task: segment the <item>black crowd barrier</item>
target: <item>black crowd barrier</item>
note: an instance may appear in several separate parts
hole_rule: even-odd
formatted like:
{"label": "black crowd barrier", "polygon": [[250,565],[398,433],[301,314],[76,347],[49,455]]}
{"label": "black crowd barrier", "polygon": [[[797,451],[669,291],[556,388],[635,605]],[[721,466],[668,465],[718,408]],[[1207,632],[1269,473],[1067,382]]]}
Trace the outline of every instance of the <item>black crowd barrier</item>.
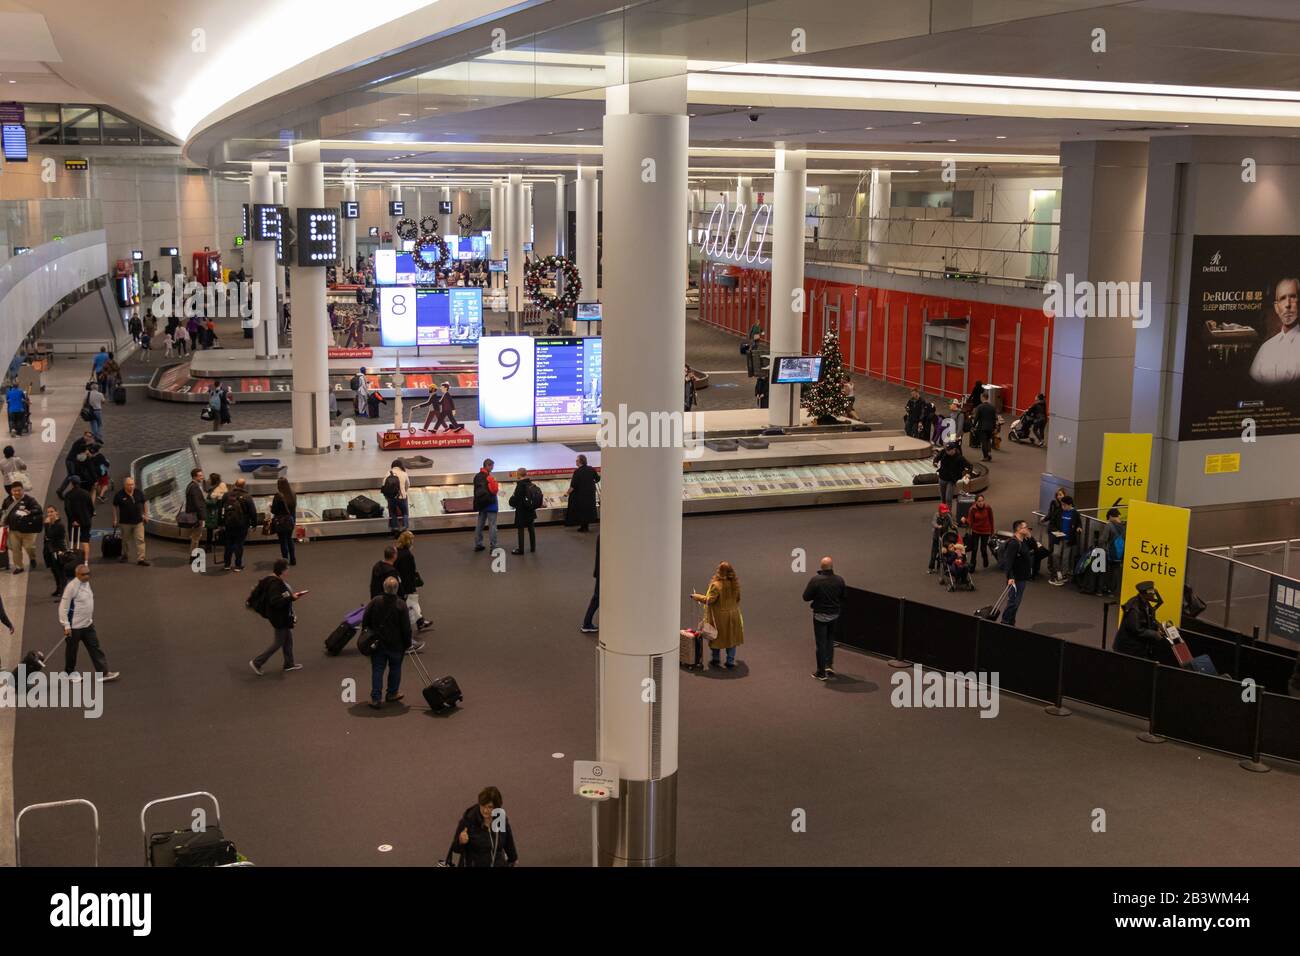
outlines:
{"label": "black crowd barrier", "polygon": [[[1208,654],[1224,676],[1207,675],[976,618],[969,614],[855,588],[847,589],[836,638],[840,643],[862,650],[948,672],[998,672],[1000,690],[1058,705],[1066,698],[1145,719],[1152,734],[1257,760],[1262,753],[1300,762],[1300,700],[1284,696],[1296,656],[1222,629],[1191,622],[1182,632],[1193,654]],[[1258,686],[1251,691],[1240,682],[1249,676]],[[1283,693],[1265,693],[1267,687]]]}

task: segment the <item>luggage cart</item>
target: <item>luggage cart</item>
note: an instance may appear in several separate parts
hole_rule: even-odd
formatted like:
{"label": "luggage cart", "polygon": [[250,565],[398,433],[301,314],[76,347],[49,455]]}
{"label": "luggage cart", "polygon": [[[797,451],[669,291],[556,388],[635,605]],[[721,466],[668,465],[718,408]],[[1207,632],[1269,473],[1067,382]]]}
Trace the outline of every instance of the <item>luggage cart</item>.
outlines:
{"label": "luggage cart", "polygon": [[24,807],[17,815],[15,819],[15,845],[16,865],[21,867],[21,823],[23,816],[32,811],[79,805],[89,806],[92,814],[94,829],[94,866],[99,867],[99,848],[100,840],[99,815],[96,806],[89,800],[82,798],[64,800],[34,804]]}
{"label": "luggage cart", "polygon": [[[188,864],[177,862],[177,858],[198,849],[210,849],[229,844],[228,856],[236,856],[234,846],[224,838],[221,824],[219,803],[215,795],[205,790],[152,800],[145,804],[140,814],[146,866],[180,866],[205,864]],[[166,831],[151,834],[147,824],[147,812],[157,805],[191,799],[204,798],[211,801],[215,812],[215,821],[198,832],[190,829]],[[253,866],[251,862],[228,858],[226,862],[210,864],[214,866]]]}

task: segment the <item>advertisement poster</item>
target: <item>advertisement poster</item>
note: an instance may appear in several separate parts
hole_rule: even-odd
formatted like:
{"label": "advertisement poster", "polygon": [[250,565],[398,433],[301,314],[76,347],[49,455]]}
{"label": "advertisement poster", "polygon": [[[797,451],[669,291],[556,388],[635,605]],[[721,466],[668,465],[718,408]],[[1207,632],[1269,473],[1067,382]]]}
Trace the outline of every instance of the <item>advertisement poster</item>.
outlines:
{"label": "advertisement poster", "polygon": [[1129,505],[1120,602],[1125,603],[1134,596],[1138,582],[1151,580],[1164,600],[1156,615],[1162,621],[1180,625],[1190,517],[1189,509],[1130,499]]}
{"label": "advertisement poster", "polygon": [[1300,236],[1196,236],[1193,240],[1179,441],[1241,437],[1253,423],[1255,436],[1300,434],[1300,289]]}

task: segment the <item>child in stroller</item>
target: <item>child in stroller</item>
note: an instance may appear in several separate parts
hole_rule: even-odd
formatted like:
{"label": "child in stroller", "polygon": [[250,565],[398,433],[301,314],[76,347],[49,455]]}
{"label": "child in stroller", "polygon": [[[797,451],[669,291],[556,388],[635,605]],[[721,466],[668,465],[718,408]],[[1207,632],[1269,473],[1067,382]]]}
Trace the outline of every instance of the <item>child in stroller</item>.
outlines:
{"label": "child in stroller", "polygon": [[950,592],[959,590],[968,591],[976,590],[970,575],[970,567],[965,546],[959,541],[954,541],[951,545],[945,546],[943,558],[944,562],[946,583]]}

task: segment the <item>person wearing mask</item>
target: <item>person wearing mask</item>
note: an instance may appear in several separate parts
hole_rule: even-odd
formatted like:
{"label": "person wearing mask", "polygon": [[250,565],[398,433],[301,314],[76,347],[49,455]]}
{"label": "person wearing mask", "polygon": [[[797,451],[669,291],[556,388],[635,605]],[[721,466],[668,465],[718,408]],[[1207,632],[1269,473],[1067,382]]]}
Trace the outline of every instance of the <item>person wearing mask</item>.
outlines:
{"label": "person wearing mask", "polygon": [[85,406],[90,415],[88,423],[97,443],[103,443],[102,427],[103,423],[102,414],[104,395],[93,383],[87,383]]}
{"label": "person wearing mask", "polygon": [[[397,539],[393,567],[398,575],[400,583],[400,594],[404,596],[410,616],[413,631],[419,632],[432,627],[432,622],[423,617],[418,591],[424,582],[417,568],[413,553],[414,535],[410,530],[403,530]],[[417,650],[423,647],[422,643],[417,642],[412,649]]]}
{"label": "person wearing mask", "polygon": [[23,459],[17,456],[13,446],[5,446],[3,450],[3,459],[0,459],[0,476],[5,487],[9,487],[15,480],[20,480],[26,475],[27,467]]}
{"label": "person wearing mask", "polygon": [[975,572],[977,560],[982,556],[984,569],[989,568],[989,543],[995,531],[995,525],[993,513],[983,494],[977,494],[975,501],[962,520],[970,530],[971,540],[968,546],[970,570]]}
{"label": "person wearing mask", "polygon": [[972,421],[972,441],[981,451],[983,461],[991,461],[991,444],[997,428],[997,411],[988,399],[988,395],[984,395],[981,401],[974,411]]}
{"label": "person wearing mask", "polygon": [[412,647],[412,635],[408,610],[404,601],[399,597],[400,580],[396,575],[391,575],[382,582],[382,592],[368,603],[363,614],[362,629],[378,639],[371,655],[372,676],[371,709],[382,708],[381,698],[384,688],[384,671],[388,670],[387,693],[383,697],[383,703],[400,701],[404,696],[399,691],[403,656]]}
{"label": "person wearing mask", "polygon": [[[1055,586],[1063,586],[1073,570],[1079,538],[1079,514],[1075,511],[1072,497],[1064,494],[1059,501],[1059,506],[1054,517],[1049,523],[1049,533],[1050,547],[1048,555],[1049,571],[1049,583]],[[1059,549],[1060,557],[1059,564],[1056,557]]]}
{"label": "person wearing mask", "polygon": [[704,594],[692,593],[691,599],[704,606],[706,619],[716,628],[717,636],[710,640],[711,665],[716,668],[722,666],[720,651],[726,650],[726,669],[734,668],[736,649],[744,640],[743,618],[740,611],[740,586],[734,568],[729,562],[723,561],[718,566]]}
{"label": "person wearing mask", "polygon": [[263,676],[263,668],[274,652],[283,651],[284,673],[302,669],[302,665],[294,662],[292,630],[296,622],[293,604],[310,592],[306,590],[294,591],[283,578],[289,562],[282,557],[274,562],[273,573],[258,584],[258,589],[264,589],[266,616],[273,629],[273,642],[267,649],[249,662],[250,668],[259,676]]}
{"label": "person wearing mask", "polygon": [[296,495],[286,477],[282,476],[277,480],[276,490],[270,509],[270,523],[272,532],[276,535],[280,547],[281,557],[287,561],[290,566],[296,566],[296,550],[294,536],[296,525]]}
{"label": "person wearing mask", "polygon": [[223,498],[221,507],[222,521],[222,534],[224,546],[223,557],[223,569],[228,571],[243,572],[244,548],[249,530],[257,524],[257,515],[255,506],[246,488],[246,479],[240,477]]}
{"label": "person wearing mask", "polygon": [[410,479],[402,461],[399,457],[391,462],[390,469],[381,486],[381,492],[387,503],[390,530],[395,538],[410,526],[409,513],[409,491]]}
{"label": "person wearing mask", "polygon": [[490,546],[494,551],[497,546],[497,525],[499,505],[498,500],[499,485],[491,473],[494,463],[492,459],[485,459],[482,468],[475,476],[473,484],[474,494],[473,504],[477,515],[474,552],[484,551],[483,532],[485,525],[490,529]]}
{"label": "person wearing mask", "polygon": [[973,466],[966,460],[960,449],[960,439],[948,442],[934,460],[938,474],[941,501],[947,506],[952,507],[952,499],[959,481],[974,472]]}
{"label": "person wearing mask", "polygon": [[569,488],[564,492],[564,497],[568,498],[565,521],[566,526],[577,526],[580,532],[588,532],[590,524],[598,520],[597,487],[600,481],[600,474],[590,467],[585,455],[579,454],[576,459],[576,468],[572,475]]}
{"label": "person wearing mask", "polygon": [[488,786],[479,793],[477,803],[464,811],[458,824],[443,865],[450,867],[514,867],[518,859],[512,828],[504,810],[501,794],[496,787]]}
{"label": "person wearing mask", "polygon": [[88,564],[80,564],[75,571],[75,579],[66,585],[59,603],[57,618],[65,636],[65,672],[75,675],[79,645],[85,644],[93,666],[106,683],[118,680],[121,673],[108,670],[108,662],[99,642],[94,624],[94,595],[90,583],[90,570]]}
{"label": "person wearing mask", "polygon": [[63,498],[67,488],[71,483],[72,477],[78,474],[79,457],[84,454],[87,448],[95,442],[93,432],[85,430],[82,436],[74,441],[65,459],[66,476],[55,492],[57,497]]}
{"label": "person wearing mask", "polygon": [[1122,519],[1120,510],[1117,506],[1107,510],[1105,528],[1101,544],[1105,554],[1105,571],[1102,578],[1100,593],[1104,595],[1113,595],[1119,591],[1121,581],[1125,548],[1126,524]]}
{"label": "person wearing mask", "polygon": [[1037,546],[1032,537],[1028,523],[1023,520],[1016,520],[1013,526],[1013,537],[1003,545],[999,558],[999,567],[1005,575],[1010,592],[1001,615],[1001,622],[1014,628],[1019,609],[1032,573],[1033,556]]}
{"label": "person wearing mask", "polygon": [[128,475],[124,480],[122,489],[115,495],[112,503],[113,527],[123,529],[123,552],[119,562],[127,563],[129,553],[134,551],[137,565],[148,567],[150,563],[146,558],[145,523],[148,519],[148,504],[141,491],[137,489],[134,477]]}
{"label": "person wearing mask", "polygon": [[55,588],[50,597],[60,597],[64,588],[68,582],[65,567],[60,557],[68,550],[67,530],[56,509],[52,506],[46,506],[44,521],[43,561],[53,575]]}
{"label": "person wearing mask", "polygon": [[4,511],[4,524],[8,531],[8,544],[13,575],[24,573],[23,552],[28,554],[32,571],[37,568],[35,541],[43,526],[43,510],[37,500],[26,493],[21,482],[16,481],[8,486],[9,497]]}
{"label": "person wearing mask", "polygon": [[518,480],[508,503],[514,511],[515,517],[514,521],[517,532],[518,545],[511,553],[521,556],[524,552],[524,536],[526,530],[529,540],[529,552],[536,552],[535,525],[537,510],[542,506],[544,499],[541,489],[530,480],[526,468],[519,468],[518,473]]}
{"label": "person wearing mask", "polygon": [[595,581],[593,592],[580,630],[584,633],[597,633],[598,629],[595,624],[595,616],[599,607],[600,583],[600,538],[598,534],[596,541],[596,553],[593,574]]}
{"label": "person wearing mask", "polygon": [[181,511],[188,516],[185,520],[191,523],[182,526],[178,515],[178,525],[189,534],[189,552],[191,556],[197,550],[205,529],[206,496],[203,484],[204,476],[202,469],[196,467],[191,470],[191,480],[184,491],[184,505]]}
{"label": "person wearing mask", "polygon": [[844,580],[834,572],[832,557],[826,556],[821,559],[819,571],[806,585],[802,599],[811,604],[816,654],[816,669],[811,676],[823,682],[833,676],[834,629],[841,612],[843,598],[846,588]]}
{"label": "person wearing mask", "polygon": [[218,473],[213,473],[207,480],[207,494],[205,498],[203,514],[204,518],[203,524],[206,531],[206,540],[205,549],[210,552],[214,551],[215,543],[215,538],[222,528],[222,511],[225,497],[229,489]]}
{"label": "person wearing mask", "polygon": [[79,477],[73,475],[69,489],[64,498],[65,515],[70,536],[75,536],[79,543],[83,556],[84,563],[90,564],[90,539],[95,511],[93,498],[90,492],[83,487]]}
{"label": "person wearing mask", "polygon": [[1143,581],[1136,585],[1137,593],[1123,607],[1119,628],[1114,638],[1113,648],[1116,652],[1169,664],[1177,664],[1168,643],[1160,631],[1156,612],[1161,602],[1153,581]]}
{"label": "person wearing mask", "polygon": [[947,504],[940,502],[931,523],[932,541],[927,573],[934,574],[940,569],[942,560],[941,550],[946,541],[955,540],[956,536],[956,528],[952,517],[950,508]]}

